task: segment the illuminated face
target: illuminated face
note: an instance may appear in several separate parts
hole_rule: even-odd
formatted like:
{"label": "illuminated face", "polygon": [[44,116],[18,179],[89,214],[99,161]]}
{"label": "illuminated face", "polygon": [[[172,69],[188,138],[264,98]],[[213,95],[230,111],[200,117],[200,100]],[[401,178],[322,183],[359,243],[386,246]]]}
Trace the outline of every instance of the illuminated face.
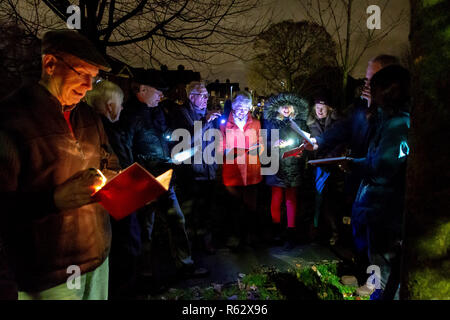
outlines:
{"label": "illuminated face", "polygon": [[162,92],[150,86],[144,85],[140,85],[140,90],[137,95],[138,100],[144,103],[149,107],[156,107],[164,96]]}
{"label": "illuminated face", "polygon": [[368,65],[366,72],[366,78],[369,82],[370,81],[374,74],[381,70],[382,69],[382,65],[378,62],[369,62]]}
{"label": "illuminated face", "polygon": [[106,112],[107,110],[107,117],[111,122],[115,122],[119,120],[120,114],[123,108],[122,106],[123,100],[123,99],[120,95],[116,94],[107,102]]}
{"label": "illuminated face", "polygon": [[232,110],[234,117],[242,121],[246,119],[249,112],[251,108],[251,103],[238,102],[238,103],[232,105]]}
{"label": "illuminated face", "polygon": [[318,103],[316,104],[315,105],[315,111],[317,119],[322,119],[327,117],[329,109],[328,111],[328,107],[329,108],[327,105]]}
{"label": "illuminated face", "polygon": [[286,118],[291,116],[293,114],[294,110],[293,106],[291,105],[284,105],[286,106],[281,106],[278,110],[279,114]]}
{"label": "illuminated face", "polygon": [[92,80],[98,73],[99,69],[93,65],[89,64],[74,56],[67,54],[61,54],[59,55],[49,55],[53,57],[54,68],[50,74],[49,85],[51,91],[60,102],[63,105],[73,105],[78,103],[85,96],[86,92],[92,89]]}
{"label": "illuminated face", "polygon": [[198,109],[203,110],[207,108],[207,104],[209,96],[207,89],[203,86],[200,87],[195,89],[190,93],[189,98],[190,100]]}
{"label": "illuminated face", "polygon": [[366,93],[366,98],[368,102],[368,107],[372,106],[371,105],[371,101],[370,86],[370,81],[375,73],[376,73],[382,69],[382,65],[378,62],[369,62],[368,65],[366,72],[366,77],[365,81],[364,90]]}

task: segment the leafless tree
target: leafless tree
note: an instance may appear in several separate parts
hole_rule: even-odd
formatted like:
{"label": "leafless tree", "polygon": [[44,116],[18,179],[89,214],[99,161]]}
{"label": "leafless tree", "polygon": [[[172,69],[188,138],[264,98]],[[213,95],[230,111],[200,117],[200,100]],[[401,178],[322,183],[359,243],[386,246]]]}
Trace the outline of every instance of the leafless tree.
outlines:
{"label": "leafless tree", "polygon": [[288,92],[301,91],[304,81],[319,68],[328,65],[333,65],[335,60],[335,44],[330,35],[319,25],[315,23],[307,21],[294,22],[289,20],[272,25],[268,30],[260,34],[254,44],[253,48],[255,53],[254,58],[249,66],[248,77],[249,82],[252,88],[265,95],[273,92],[290,91]]}
{"label": "leafless tree", "polygon": [[8,94],[21,84],[21,79],[24,80],[40,76],[40,43],[36,38],[30,35],[16,24],[8,21],[0,20],[0,73],[2,76],[0,79],[0,98]]}
{"label": "leafless tree", "polygon": [[412,153],[408,156],[407,181],[404,226],[404,254],[402,263],[400,300],[448,300],[450,296],[449,276],[448,272],[450,264],[450,222],[449,218],[450,198],[449,172],[448,167],[450,152],[448,145],[450,134],[448,128],[450,121],[450,80],[447,73],[450,68],[450,38],[448,33],[450,22],[450,1],[439,1],[411,0],[411,59],[413,67],[411,123],[411,127],[408,142]]}
{"label": "leafless tree", "polygon": [[[337,43],[337,49],[336,62],[342,70],[342,76],[343,94],[346,90],[348,77],[358,64],[364,53],[370,48],[378,44],[390,33],[401,24],[407,22],[407,9],[403,10],[395,16],[392,16],[389,9],[389,4],[393,1],[385,0],[319,0],[298,0],[304,12],[308,19],[317,23],[326,29]],[[382,25],[380,30],[376,29],[369,29],[367,26],[367,20],[369,16],[366,10],[371,5],[378,5],[381,10]]]}
{"label": "leafless tree", "polygon": [[67,9],[71,4],[78,5],[81,10],[81,32],[91,39],[103,51],[128,61],[140,59],[144,66],[164,65],[165,59],[176,60],[185,60],[203,63],[213,63],[217,53],[228,54],[228,57],[238,57],[246,50],[236,50],[236,46],[242,46],[252,41],[254,37],[262,31],[270,18],[269,10],[259,9],[256,14],[254,10],[262,6],[260,0],[158,0],[154,1],[142,0],[79,0],[75,1],[61,0],[4,0],[1,8],[4,13],[10,15],[30,33],[37,35],[50,29],[66,28],[66,21],[73,12],[67,13]]}

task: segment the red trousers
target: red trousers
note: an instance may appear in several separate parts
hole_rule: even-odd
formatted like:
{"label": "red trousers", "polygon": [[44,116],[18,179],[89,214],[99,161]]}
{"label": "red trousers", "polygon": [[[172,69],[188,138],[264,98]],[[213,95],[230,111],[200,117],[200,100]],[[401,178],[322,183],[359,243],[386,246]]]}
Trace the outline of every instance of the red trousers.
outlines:
{"label": "red trousers", "polygon": [[281,206],[283,199],[283,195],[285,198],[285,202],[287,210],[287,224],[288,228],[295,228],[295,221],[297,204],[296,191],[296,187],[286,188],[272,186],[272,192],[271,209],[272,221],[275,223],[280,223],[281,213]]}

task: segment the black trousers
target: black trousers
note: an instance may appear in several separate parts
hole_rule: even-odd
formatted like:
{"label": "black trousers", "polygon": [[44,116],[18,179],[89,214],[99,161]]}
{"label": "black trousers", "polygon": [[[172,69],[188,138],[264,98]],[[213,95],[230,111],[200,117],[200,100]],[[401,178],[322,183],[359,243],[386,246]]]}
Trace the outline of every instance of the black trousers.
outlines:
{"label": "black trousers", "polygon": [[240,237],[242,239],[250,233],[252,234],[256,234],[258,230],[257,226],[260,219],[257,215],[257,207],[258,185],[252,185],[248,186],[227,186],[226,189],[228,193],[228,196],[226,200],[226,205],[230,231],[232,235]]}
{"label": "black trousers", "polygon": [[191,248],[185,226],[185,217],[179,205],[173,185],[165,195],[161,196],[155,203],[148,206],[142,211],[142,222],[143,240],[149,242],[151,241],[155,225],[155,214],[158,214],[164,225],[168,227],[167,231],[169,236],[169,243],[172,255],[175,260],[176,267],[180,268],[186,265],[192,265],[193,261],[191,257]]}
{"label": "black trousers", "polygon": [[108,287],[110,299],[116,299],[133,298],[135,294],[136,284],[138,258],[141,251],[141,235],[140,228],[136,213],[134,213],[119,221],[111,219],[112,233],[112,240],[111,249],[109,257],[109,285]]}

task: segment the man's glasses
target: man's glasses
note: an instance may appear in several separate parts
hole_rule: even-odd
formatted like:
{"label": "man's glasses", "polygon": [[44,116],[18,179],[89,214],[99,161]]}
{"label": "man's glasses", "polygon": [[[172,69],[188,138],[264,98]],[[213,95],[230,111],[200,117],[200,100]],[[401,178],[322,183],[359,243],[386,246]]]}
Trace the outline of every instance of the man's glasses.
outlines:
{"label": "man's glasses", "polygon": [[202,98],[207,99],[209,98],[209,94],[205,94],[195,93],[190,93],[193,95],[201,96]]}
{"label": "man's glasses", "polygon": [[54,55],[55,57],[56,58],[64,63],[67,67],[73,71],[79,76],[84,78],[86,77],[90,77],[92,76],[86,73],[81,73],[75,69],[61,57],[59,56]]}

